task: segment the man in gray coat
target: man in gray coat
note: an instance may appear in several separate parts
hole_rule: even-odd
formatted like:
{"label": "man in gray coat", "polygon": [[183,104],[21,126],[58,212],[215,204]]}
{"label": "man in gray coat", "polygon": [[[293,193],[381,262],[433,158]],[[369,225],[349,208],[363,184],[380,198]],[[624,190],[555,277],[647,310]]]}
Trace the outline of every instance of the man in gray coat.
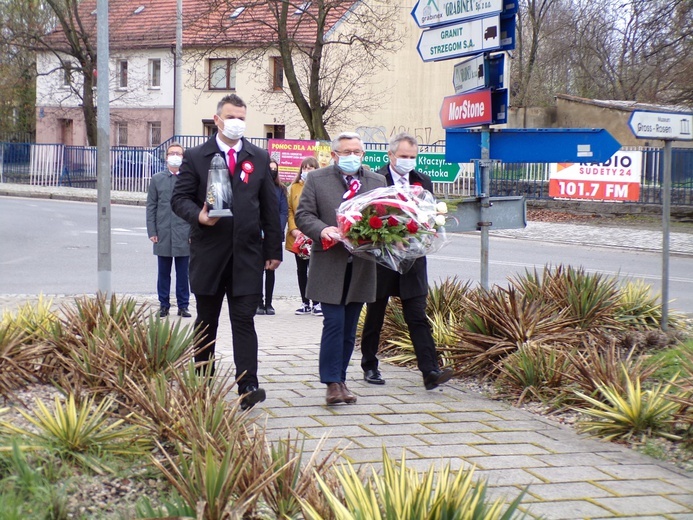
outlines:
{"label": "man in gray coat", "polygon": [[302,232],[313,240],[306,295],[311,300],[321,302],[324,319],[319,358],[319,372],[321,382],[327,385],[326,401],[328,405],[356,402],[356,397],[348,389],[345,382],[347,369],[354,348],[357,323],[363,303],[375,301],[376,264],[372,260],[352,256],[340,241],[328,247],[339,234],[335,211],[344,200],[385,185],[385,178],[363,167],[360,162],[364,154],[363,144],[358,134],[344,132],[332,142],[332,156],[334,164],[311,172],[306,180],[295,216],[296,225]]}
{"label": "man in gray coat", "polygon": [[170,294],[172,264],[175,260],[176,278],[176,297],[179,316],[190,317],[189,306],[189,262],[190,248],[189,244],[190,226],[186,221],[174,214],[171,205],[171,198],[183,157],[183,147],[178,143],[172,142],[167,149],[166,156],[168,169],[157,173],[152,177],[148,192],[146,211],[148,236],[153,243],[153,252],[158,258],[158,273],[157,288],[161,317],[168,317],[170,306],[169,298]]}

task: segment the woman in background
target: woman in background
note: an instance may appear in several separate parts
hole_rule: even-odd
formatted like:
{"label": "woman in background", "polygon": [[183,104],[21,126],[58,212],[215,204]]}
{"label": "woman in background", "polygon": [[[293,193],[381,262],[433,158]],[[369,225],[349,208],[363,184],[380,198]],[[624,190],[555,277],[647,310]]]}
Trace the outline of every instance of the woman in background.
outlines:
{"label": "woman in background", "polygon": [[300,230],[296,227],[294,216],[304,185],[305,179],[309,172],[318,168],[319,164],[315,157],[307,157],[302,162],[297,174],[289,188],[288,203],[288,229],[285,249],[290,252],[294,253],[296,259],[298,283],[302,304],[294,313],[298,315],[307,315],[312,314],[320,316],[322,315],[321,307],[319,302],[313,302],[312,308],[310,300],[306,298],[305,294],[308,276],[309,258],[298,254],[293,249],[294,243],[303,235]]}
{"label": "woman in background", "polygon": [[[275,188],[279,203],[278,205],[280,221],[280,225],[283,233],[286,227],[288,215],[287,192],[286,188],[279,178],[278,171],[278,162],[274,159],[270,159],[269,167],[275,184]],[[275,315],[275,310],[272,305],[273,290],[275,283],[275,270],[264,270],[265,280],[265,293],[264,304],[262,298],[256,312],[257,315]]]}

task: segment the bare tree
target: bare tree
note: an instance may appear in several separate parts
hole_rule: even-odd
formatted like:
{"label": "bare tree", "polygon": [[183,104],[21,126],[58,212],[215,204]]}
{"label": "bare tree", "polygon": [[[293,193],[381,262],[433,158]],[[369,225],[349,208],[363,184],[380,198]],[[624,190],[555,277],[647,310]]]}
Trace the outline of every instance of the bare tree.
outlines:
{"label": "bare tree", "polygon": [[378,100],[378,90],[364,78],[371,70],[386,68],[388,54],[401,48],[401,40],[397,32],[397,22],[400,18],[398,4],[393,0],[379,0],[368,2],[356,2],[352,0],[279,0],[241,2],[225,0],[209,0],[209,10],[187,25],[197,25],[205,37],[196,42],[206,55],[220,48],[233,48],[241,50],[244,58],[260,60],[270,52],[279,52],[286,80],[285,93],[298,110],[309,131],[310,139],[329,139],[328,126],[349,122],[349,113],[369,110]]}
{"label": "bare tree", "polygon": [[75,77],[79,77],[79,81],[68,82],[69,87],[80,100],[86,126],[86,132],[89,144],[96,145],[96,110],[93,89],[96,79],[95,17],[83,17],[86,11],[83,4],[88,3],[77,0],[5,0],[7,4],[12,6],[15,13],[15,23],[10,27],[4,27],[3,40],[12,46],[34,52],[48,52],[57,58],[58,68]]}

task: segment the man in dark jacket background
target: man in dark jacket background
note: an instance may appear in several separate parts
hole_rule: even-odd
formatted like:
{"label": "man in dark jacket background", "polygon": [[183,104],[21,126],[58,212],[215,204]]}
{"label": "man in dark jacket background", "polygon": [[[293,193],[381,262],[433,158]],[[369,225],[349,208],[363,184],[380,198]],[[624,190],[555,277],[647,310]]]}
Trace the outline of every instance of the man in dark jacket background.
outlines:
{"label": "man in dark jacket background", "polygon": [[[257,376],[258,366],[258,341],[254,323],[254,316],[261,298],[263,269],[275,269],[280,265],[282,257],[282,232],[280,228],[277,197],[269,168],[270,157],[266,151],[252,144],[243,137],[245,130],[246,105],[237,95],[227,95],[219,101],[214,119],[218,132],[203,144],[186,151],[172,199],[173,211],[191,225],[190,285],[196,299],[197,316],[195,322],[196,329],[205,332],[195,357],[196,362],[210,362],[209,368],[212,372],[218,321],[225,296],[228,303],[231,323],[234,361],[239,394],[243,396],[240,407],[247,409],[264,400],[266,392],[260,388]],[[209,167],[215,154],[219,154],[227,161],[232,187],[232,217],[211,217],[205,202]]]}
{"label": "man in dark jacket background", "polygon": [[183,148],[179,143],[173,142],[168,147],[166,152],[167,170],[156,173],[151,179],[147,199],[146,214],[148,235],[153,244],[153,251],[158,259],[157,289],[160,306],[160,316],[165,317],[169,314],[170,304],[171,270],[175,261],[176,281],[176,297],[178,316],[187,317],[192,316],[188,310],[190,293],[188,272],[190,251],[189,244],[190,225],[172,212],[171,198],[183,157]]}
{"label": "man in dark jacket background", "polygon": [[[377,352],[380,340],[380,335],[388,302],[390,296],[398,296],[402,304],[403,315],[408,328],[417,359],[418,368],[422,372],[425,389],[430,390],[449,380],[454,373],[449,369],[439,370],[436,348],[426,313],[426,302],[428,291],[427,266],[426,257],[419,257],[406,273],[402,274],[377,264],[377,276],[376,301],[367,304],[367,311],[363,328],[361,344],[362,359],[361,364],[366,382],[373,384],[386,384],[378,368]],[[390,141],[388,155],[389,163],[377,172],[385,176],[388,186],[396,185],[404,191],[412,185],[419,185],[433,194],[433,186],[429,176],[415,170],[418,151],[418,142],[413,136],[401,132]]]}

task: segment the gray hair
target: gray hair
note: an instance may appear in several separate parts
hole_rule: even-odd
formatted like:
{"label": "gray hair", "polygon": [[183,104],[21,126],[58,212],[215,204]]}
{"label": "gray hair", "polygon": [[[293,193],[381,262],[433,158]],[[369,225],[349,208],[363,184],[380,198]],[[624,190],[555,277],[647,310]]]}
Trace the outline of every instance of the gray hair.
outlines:
{"label": "gray hair", "polygon": [[246,108],[246,104],[240,97],[235,94],[230,94],[225,96],[218,102],[217,107],[217,115],[220,116],[224,105],[229,104],[233,105],[237,107]]}
{"label": "gray hair", "polygon": [[418,142],[416,138],[410,134],[403,132],[398,134],[390,140],[389,145],[389,149],[393,154],[396,153],[399,147],[400,143],[404,141],[417,148],[418,151]]}
{"label": "gray hair", "polygon": [[331,151],[336,152],[339,147],[341,141],[344,140],[358,139],[361,144],[362,149],[363,147],[363,142],[360,135],[355,132],[341,132],[331,143]]}

